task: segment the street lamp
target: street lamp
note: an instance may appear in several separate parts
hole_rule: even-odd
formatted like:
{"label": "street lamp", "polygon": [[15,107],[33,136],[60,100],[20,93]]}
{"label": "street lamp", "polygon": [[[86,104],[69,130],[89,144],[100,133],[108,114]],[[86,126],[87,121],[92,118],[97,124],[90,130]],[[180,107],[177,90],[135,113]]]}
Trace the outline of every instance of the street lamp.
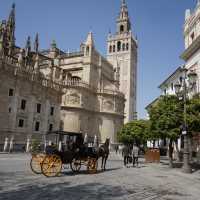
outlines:
{"label": "street lamp", "polygon": [[[184,118],[183,126],[182,135],[184,135],[184,145],[183,168],[182,166],[183,172],[187,173],[191,173],[192,171],[189,161],[189,148],[188,139],[189,141],[187,129],[186,112],[187,114],[186,105],[186,101],[188,92],[194,88],[196,83],[197,74],[195,72],[191,72],[187,74],[187,69],[184,68],[183,71],[184,74],[183,81],[184,82],[175,84],[175,92],[177,95],[177,96],[181,95],[183,97],[184,105],[184,112],[183,110]],[[187,78],[188,80],[188,85],[187,87],[186,80]]]}

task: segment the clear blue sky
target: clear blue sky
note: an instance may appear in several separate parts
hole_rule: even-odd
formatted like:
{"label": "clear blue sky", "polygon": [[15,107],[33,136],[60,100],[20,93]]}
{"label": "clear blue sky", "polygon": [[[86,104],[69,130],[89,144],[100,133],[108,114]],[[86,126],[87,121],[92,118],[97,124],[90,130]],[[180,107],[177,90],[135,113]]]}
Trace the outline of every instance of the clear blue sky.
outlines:
{"label": "clear blue sky", "polygon": [[[128,5],[130,15],[134,34],[138,36],[139,46],[138,81],[138,113],[140,118],[147,116],[144,107],[160,94],[158,86],[171,72],[184,62],[178,58],[184,49],[183,34],[182,32],[183,28],[185,8],[194,8],[196,4],[196,0],[126,0]],[[115,33],[115,21],[120,8],[120,0],[31,0],[15,0],[16,6],[16,43],[24,47],[27,36],[30,35],[33,39],[36,32],[39,32],[40,38],[40,49],[48,48],[52,39],[56,40],[58,47],[64,50],[77,50],[80,44],[86,37],[87,34],[91,29],[94,34],[95,40],[95,44],[98,50],[104,55],[106,51],[106,40],[109,29]],[[4,19],[8,16],[13,0],[0,0],[0,19]]]}

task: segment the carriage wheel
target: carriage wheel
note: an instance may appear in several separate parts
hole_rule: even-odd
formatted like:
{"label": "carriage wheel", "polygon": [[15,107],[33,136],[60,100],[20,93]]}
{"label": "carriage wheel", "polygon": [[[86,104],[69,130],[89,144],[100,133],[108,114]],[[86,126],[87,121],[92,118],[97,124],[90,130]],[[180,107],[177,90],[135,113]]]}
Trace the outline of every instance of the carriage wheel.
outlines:
{"label": "carriage wheel", "polygon": [[54,177],[60,174],[62,167],[62,161],[60,157],[60,156],[54,154],[52,155],[47,155],[44,159],[41,166],[42,173],[47,177]]}
{"label": "carriage wheel", "polygon": [[71,170],[74,172],[79,172],[81,168],[81,160],[76,159],[74,158],[70,164]]}
{"label": "carriage wheel", "polygon": [[41,165],[44,159],[45,155],[46,154],[36,154],[32,155],[32,157],[30,163],[31,170],[36,174],[41,174]]}
{"label": "carriage wheel", "polygon": [[88,158],[87,169],[89,173],[94,174],[92,173],[97,173],[98,164],[98,160],[95,158]]}

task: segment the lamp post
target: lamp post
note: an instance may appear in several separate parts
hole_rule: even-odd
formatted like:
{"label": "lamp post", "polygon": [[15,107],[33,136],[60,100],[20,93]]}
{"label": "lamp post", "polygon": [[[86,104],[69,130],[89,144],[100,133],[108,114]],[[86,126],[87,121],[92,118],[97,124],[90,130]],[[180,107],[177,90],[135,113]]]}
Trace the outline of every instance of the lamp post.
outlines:
{"label": "lamp post", "polygon": [[[189,142],[187,127],[187,118],[186,116],[187,112],[186,107],[186,103],[188,91],[193,89],[196,83],[196,80],[197,74],[193,72],[187,73],[187,69],[183,68],[183,71],[184,75],[182,83],[179,83],[175,84],[175,91],[178,97],[180,94],[183,98],[184,105],[183,116],[184,120],[183,121],[183,126],[182,135],[184,135],[184,141],[183,164],[182,171],[186,173],[191,173],[192,171],[189,160],[189,147],[188,140]],[[188,87],[186,81],[188,78]]]}

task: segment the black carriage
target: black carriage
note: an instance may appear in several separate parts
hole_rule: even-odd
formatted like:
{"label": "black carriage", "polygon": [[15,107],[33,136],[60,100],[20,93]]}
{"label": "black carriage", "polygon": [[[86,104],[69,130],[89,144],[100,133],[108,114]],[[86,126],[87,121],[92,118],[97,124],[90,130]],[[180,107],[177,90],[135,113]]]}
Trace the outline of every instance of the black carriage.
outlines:
{"label": "black carriage", "polygon": [[33,171],[38,172],[40,167],[42,172],[46,177],[51,177],[59,175],[62,169],[63,164],[68,164],[73,172],[79,172],[82,165],[86,166],[89,173],[96,173],[98,165],[98,160],[95,147],[88,147],[84,142],[83,135],[80,133],[76,133],[60,131],[56,131],[54,132],[49,132],[46,136],[46,138],[51,139],[51,144],[46,147],[45,154],[34,155],[31,160],[31,167]]}

